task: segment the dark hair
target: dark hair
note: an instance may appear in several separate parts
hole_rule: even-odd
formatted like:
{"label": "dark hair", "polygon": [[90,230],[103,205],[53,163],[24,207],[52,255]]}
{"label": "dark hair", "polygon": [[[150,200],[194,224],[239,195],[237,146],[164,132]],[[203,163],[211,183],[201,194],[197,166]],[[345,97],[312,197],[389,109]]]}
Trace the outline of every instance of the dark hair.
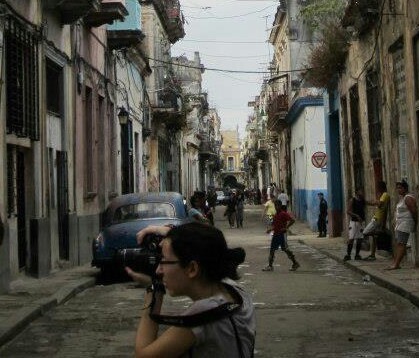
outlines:
{"label": "dark hair", "polygon": [[403,180],[399,182],[396,182],[396,186],[400,186],[407,191],[409,190],[409,186],[407,182],[404,180]]}
{"label": "dark hair", "polygon": [[171,239],[171,246],[174,253],[179,260],[182,267],[186,267],[193,260],[198,262],[203,276],[208,280],[212,282],[218,282],[225,278],[229,278],[235,280],[239,278],[236,267],[244,261],[246,255],[243,248],[236,248],[232,249],[228,248],[224,235],[220,230],[214,227],[196,222],[178,226],[171,229],[167,236]]}
{"label": "dark hair", "polygon": [[275,208],[277,211],[281,211],[283,210],[283,206],[281,201],[279,200],[275,200],[274,202]]}
{"label": "dark hair", "polygon": [[380,192],[385,192],[387,191],[387,187],[385,182],[384,181],[380,181],[377,183],[377,187]]}
{"label": "dark hair", "polygon": [[321,192],[320,192],[316,195],[320,196],[324,196],[325,195]]}

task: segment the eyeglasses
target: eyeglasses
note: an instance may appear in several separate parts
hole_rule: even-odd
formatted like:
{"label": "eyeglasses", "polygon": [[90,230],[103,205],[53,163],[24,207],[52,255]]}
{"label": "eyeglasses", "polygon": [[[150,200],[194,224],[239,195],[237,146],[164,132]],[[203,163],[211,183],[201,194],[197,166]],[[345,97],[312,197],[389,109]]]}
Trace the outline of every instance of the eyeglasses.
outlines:
{"label": "eyeglasses", "polygon": [[158,263],[161,265],[171,265],[176,264],[180,262],[179,260],[162,260]]}

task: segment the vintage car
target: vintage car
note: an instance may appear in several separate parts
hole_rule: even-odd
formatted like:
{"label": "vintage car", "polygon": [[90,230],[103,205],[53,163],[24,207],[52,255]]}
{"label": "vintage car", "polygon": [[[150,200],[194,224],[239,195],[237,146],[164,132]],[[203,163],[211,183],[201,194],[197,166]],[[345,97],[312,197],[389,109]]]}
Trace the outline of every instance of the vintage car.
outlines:
{"label": "vintage car", "polygon": [[97,267],[104,271],[114,271],[122,268],[118,253],[125,249],[139,249],[136,239],[136,233],[148,225],[166,225],[170,224],[177,225],[190,222],[181,194],[173,192],[148,193],[139,193],[122,195],[117,197],[111,201],[103,215],[102,226],[101,231],[92,244],[92,255],[93,253],[92,265]]}

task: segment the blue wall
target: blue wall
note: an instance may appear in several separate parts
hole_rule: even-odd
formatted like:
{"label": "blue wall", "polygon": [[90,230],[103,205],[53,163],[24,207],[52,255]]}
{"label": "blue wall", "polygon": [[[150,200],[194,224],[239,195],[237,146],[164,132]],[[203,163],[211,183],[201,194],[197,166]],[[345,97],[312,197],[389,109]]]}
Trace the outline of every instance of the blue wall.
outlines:
{"label": "blue wall", "polygon": [[313,231],[317,231],[317,223],[319,212],[319,200],[317,194],[322,191],[327,202],[328,200],[327,192],[323,189],[311,190],[297,189],[293,191],[293,213],[298,220],[306,221],[310,227]]}
{"label": "blue wall", "polygon": [[125,17],[124,21],[116,21],[111,25],[107,26],[109,30],[141,30],[141,7],[138,0],[126,0],[126,7],[129,13],[128,17]]}

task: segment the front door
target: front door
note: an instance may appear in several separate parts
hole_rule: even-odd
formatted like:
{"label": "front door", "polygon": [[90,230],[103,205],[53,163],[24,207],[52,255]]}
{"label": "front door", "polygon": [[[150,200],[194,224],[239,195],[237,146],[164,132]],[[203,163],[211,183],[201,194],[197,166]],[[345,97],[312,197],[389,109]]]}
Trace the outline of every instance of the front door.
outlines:
{"label": "front door", "polygon": [[63,151],[57,151],[57,206],[58,223],[59,245],[59,258],[65,260],[69,260],[69,243],[68,202],[67,158],[67,153]]}

